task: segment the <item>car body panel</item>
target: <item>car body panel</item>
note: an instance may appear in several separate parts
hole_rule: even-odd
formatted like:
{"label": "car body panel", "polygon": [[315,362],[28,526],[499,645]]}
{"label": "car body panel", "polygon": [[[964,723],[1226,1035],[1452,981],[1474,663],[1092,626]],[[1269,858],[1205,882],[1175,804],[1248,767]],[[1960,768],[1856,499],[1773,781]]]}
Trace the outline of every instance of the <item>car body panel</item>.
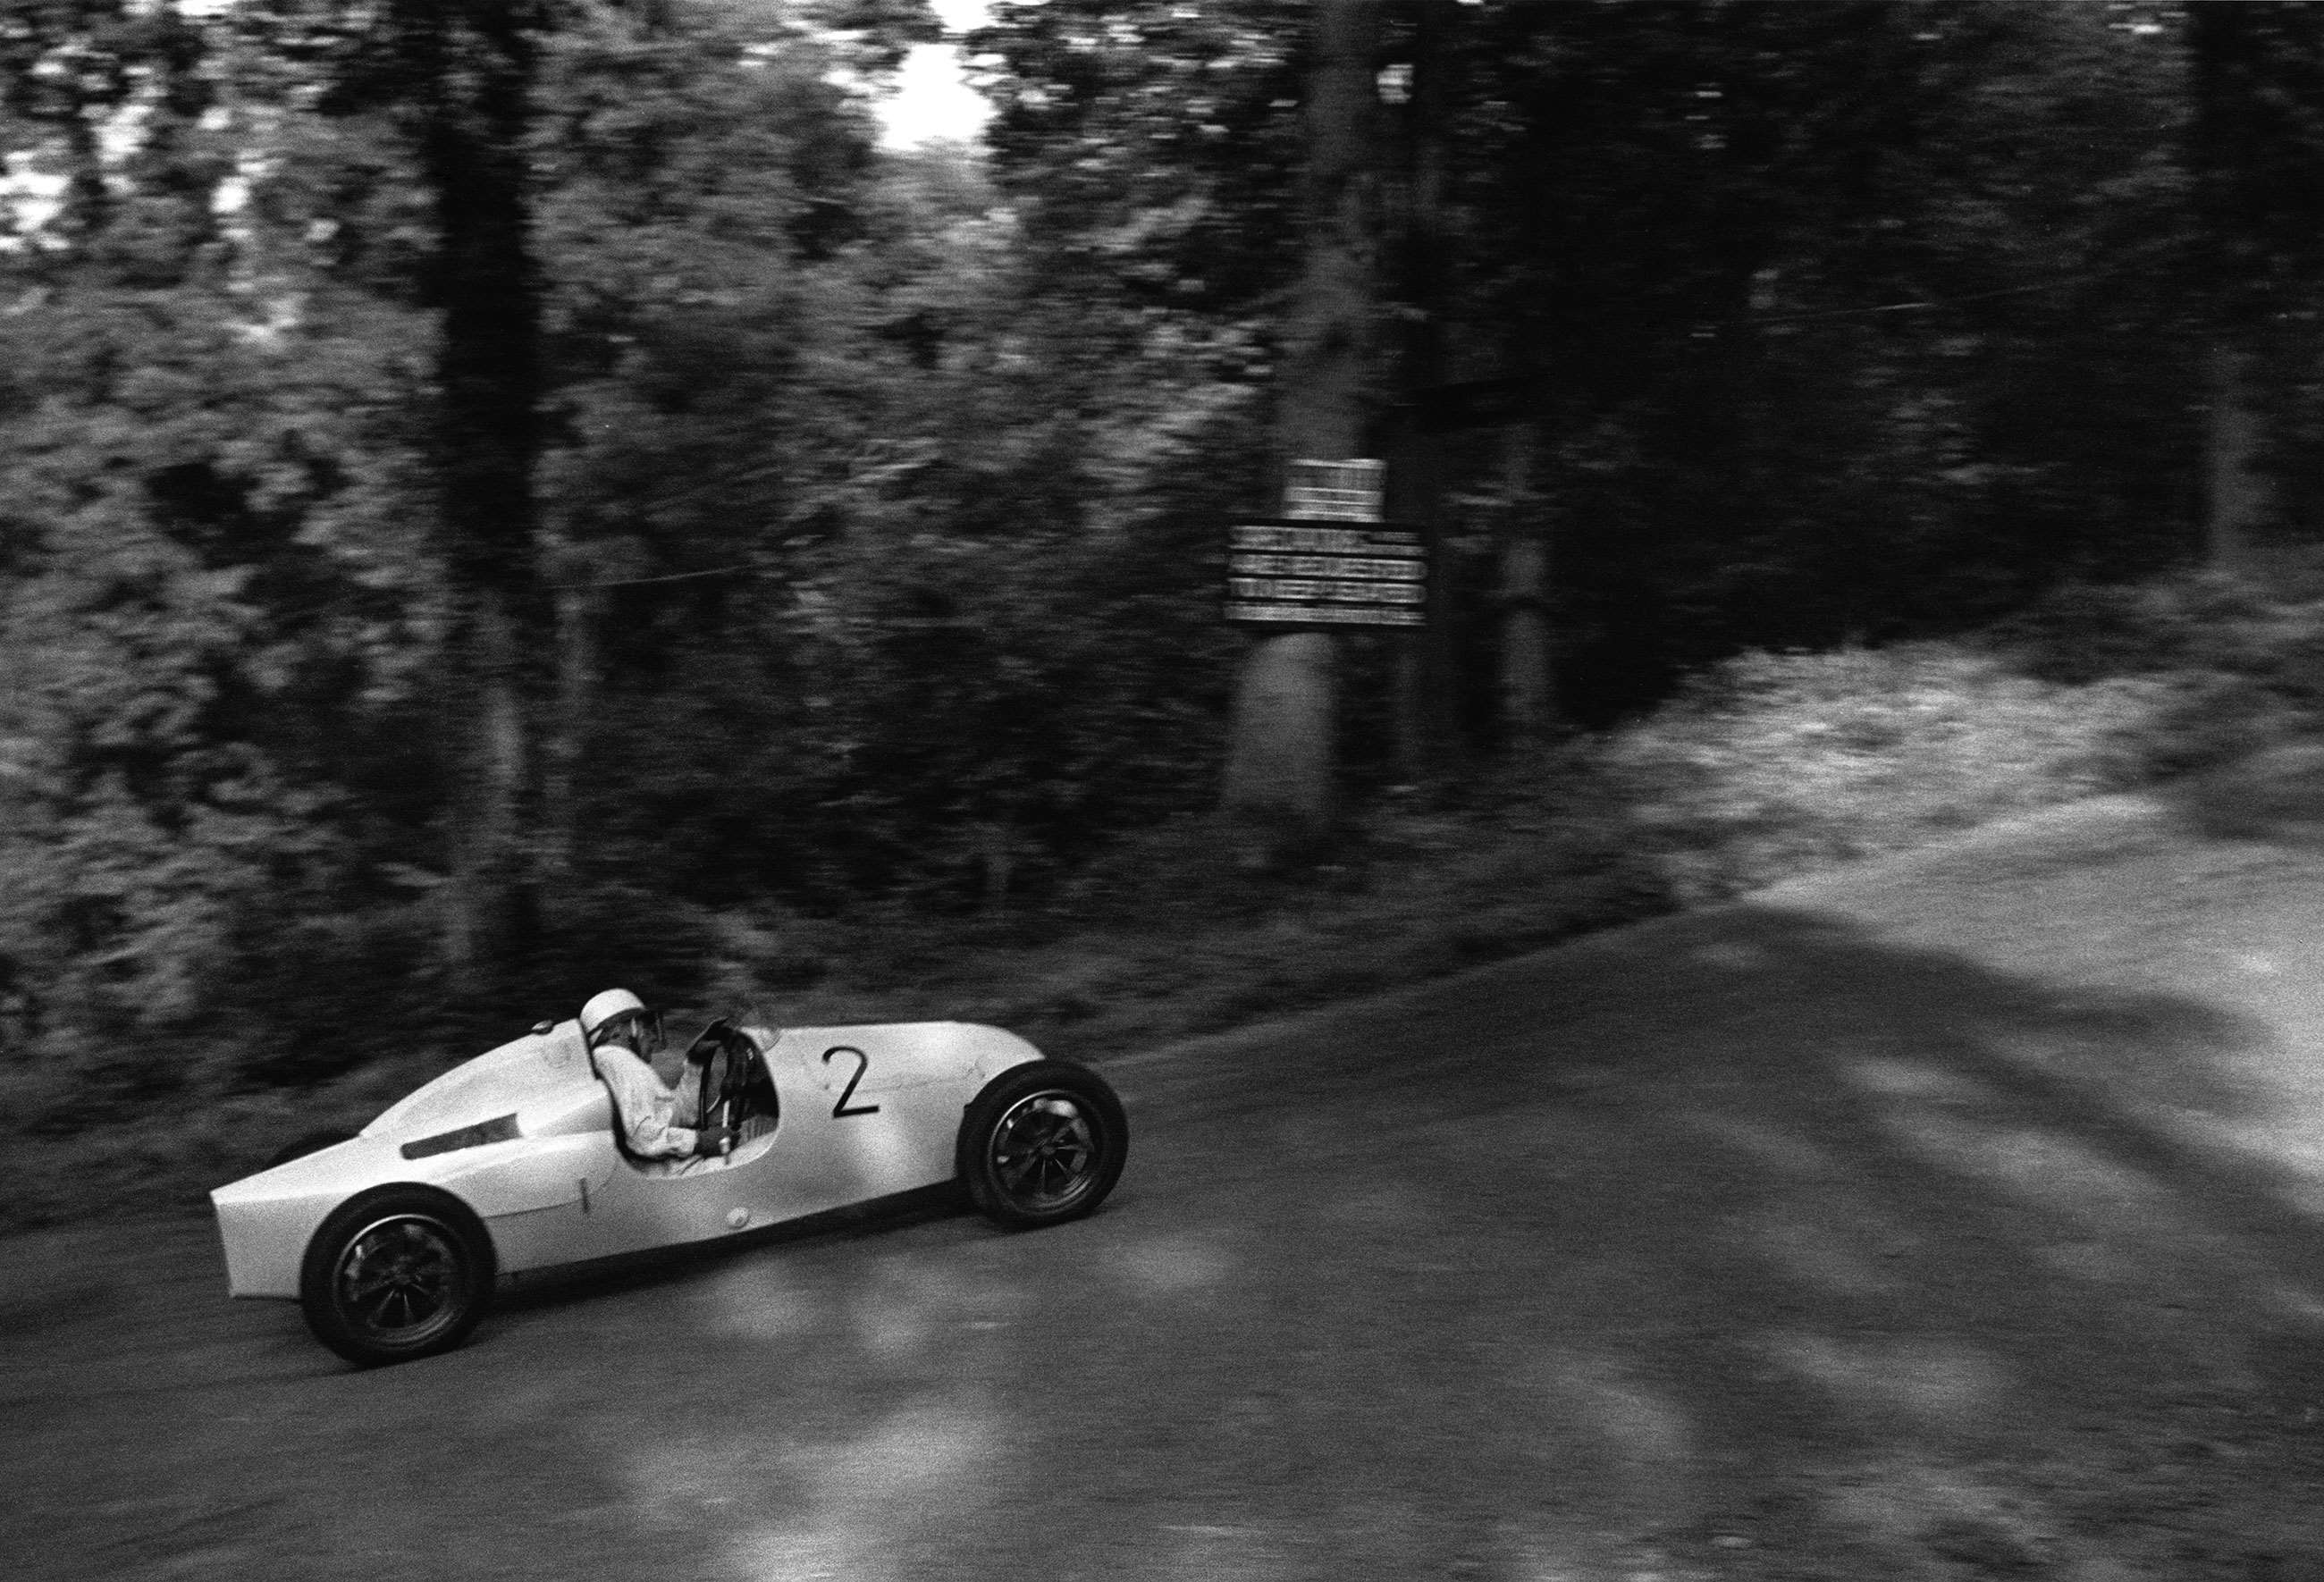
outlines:
{"label": "car body panel", "polygon": [[561,1092],[599,1089],[576,1022],[568,1021],[497,1047],[449,1070],[392,1106],[363,1129],[363,1137],[417,1138],[514,1110],[527,1104],[553,1103]]}
{"label": "car body panel", "polygon": [[[962,1111],[994,1074],[1040,1056],[1034,1045],[1001,1029],[950,1022],[745,1031],[777,1096],[778,1114],[724,1160],[699,1162],[682,1173],[627,1160],[616,1145],[612,1096],[594,1073],[576,1024],[569,1022],[495,1048],[445,1073],[382,1113],[356,1137],[213,1191],[233,1296],[296,1298],[304,1251],[326,1217],[356,1195],[383,1186],[415,1183],[448,1191],[484,1221],[501,1271],[514,1272],[703,1240],[790,1220],[951,1179]],[[515,1136],[408,1157],[405,1146],[511,1117]]]}

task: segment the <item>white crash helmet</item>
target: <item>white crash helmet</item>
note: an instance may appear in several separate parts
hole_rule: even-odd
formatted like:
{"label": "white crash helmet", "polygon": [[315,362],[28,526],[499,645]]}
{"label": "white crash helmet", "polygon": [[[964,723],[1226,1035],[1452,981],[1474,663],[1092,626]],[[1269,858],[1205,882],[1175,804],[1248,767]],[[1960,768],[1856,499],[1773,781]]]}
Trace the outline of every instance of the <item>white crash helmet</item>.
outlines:
{"label": "white crash helmet", "polygon": [[594,1049],[621,1032],[625,1022],[634,1026],[639,1054],[651,1054],[662,1044],[659,1018],[634,994],[624,989],[611,989],[591,998],[583,1007],[577,1021],[588,1048]]}

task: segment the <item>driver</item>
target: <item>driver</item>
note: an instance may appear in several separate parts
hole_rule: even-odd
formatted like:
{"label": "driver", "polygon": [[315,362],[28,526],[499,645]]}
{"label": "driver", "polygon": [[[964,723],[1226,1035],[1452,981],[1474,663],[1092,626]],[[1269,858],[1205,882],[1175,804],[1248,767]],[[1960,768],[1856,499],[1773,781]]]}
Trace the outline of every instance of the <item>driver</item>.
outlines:
{"label": "driver", "polygon": [[648,1062],[663,1046],[659,1021],[635,994],[617,988],[594,996],[582,1008],[578,1023],[598,1072],[613,1094],[628,1152],[640,1158],[659,1162],[671,1173],[686,1173],[724,1155],[736,1138],[728,1127],[696,1126],[698,1084],[688,1082],[674,1092]]}

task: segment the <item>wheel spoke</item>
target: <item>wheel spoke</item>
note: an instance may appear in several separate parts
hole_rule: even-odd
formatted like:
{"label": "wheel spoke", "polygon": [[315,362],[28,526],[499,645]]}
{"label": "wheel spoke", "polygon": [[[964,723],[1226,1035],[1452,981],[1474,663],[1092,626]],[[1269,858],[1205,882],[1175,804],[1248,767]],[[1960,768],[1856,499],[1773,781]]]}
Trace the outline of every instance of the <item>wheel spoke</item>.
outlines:
{"label": "wheel spoke", "polygon": [[373,1329],[382,1330],[402,1327],[391,1320],[391,1315],[404,1300],[403,1292],[389,1284],[378,1292],[375,1297],[358,1309],[356,1315]]}
{"label": "wheel spoke", "polygon": [[403,1219],[375,1227],[349,1244],[342,1256],[337,1275],[337,1305],[351,1324],[382,1336],[423,1329],[439,1320],[450,1306],[458,1278],[458,1258],[439,1226],[421,1219]]}
{"label": "wheel spoke", "polygon": [[352,1304],[365,1302],[393,1290],[392,1277],[385,1274],[381,1274],[369,1278],[349,1277],[344,1288],[346,1300]]}
{"label": "wheel spoke", "polygon": [[1074,1096],[1052,1092],[1030,1095],[1000,1120],[992,1131],[991,1164],[996,1184],[1010,1197],[1029,1207],[1054,1208],[1078,1196],[1091,1183],[1101,1150],[1092,1118]]}

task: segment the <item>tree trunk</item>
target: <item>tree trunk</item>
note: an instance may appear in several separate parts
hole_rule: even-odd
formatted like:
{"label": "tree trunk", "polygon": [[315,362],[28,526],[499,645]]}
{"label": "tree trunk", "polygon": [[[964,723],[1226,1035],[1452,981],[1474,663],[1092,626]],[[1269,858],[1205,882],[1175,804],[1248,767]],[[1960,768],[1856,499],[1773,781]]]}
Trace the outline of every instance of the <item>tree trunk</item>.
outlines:
{"label": "tree trunk", "polygon": [[462,713],[451,731],[451,882],[443,947],[456,990],[484,991],[525,911],[532,862],[523,830],[530,763],[528,643],[540,593],[532,474],[538,447],[539,292],[530,249],[526,153],[534,55],[530,8],[512,0],[485,0],[462,8],[404,0],[398,16],[417,81],[430,85],[420,152],[439,221],[435,288],[442,316],[436,452],[442,484],[441,517],[456,621],[452,697]]}
{"label": "tree trunk", "polygon": [[1309,830],[1322,826],[1330,816],[1336,686],[1331,635],[1320,632],[1301,632],[1261,639],[1246,659],[1233,704],[1238,735],[1226,771],[1225,804],[1229,811],[1256,817],[1261,822],[1287,820]]}
{"label": "tree trunk", "polygon": [[579,788],[595,704],[598,665],[596,630],[604,597],[591,584],[594,568],[583,555],[562,556],[555,602],[556,666],[554,710],[542,746],[540,820],[538,879],[549,904],[576,901]]}
{"label": "tree trunk", "polygon": [[[1374,117],[1378,0],[1317,0],[1306,108],[1305,261],[1295,306],[1280,419],[1281,457],[1286,465],[1297,459],[1339,460],[1357,457],[1362,446],[1361,387],[1372,303],[1374,179],[1371,129]],[[1246,660],[1235,703],[1222,807],[1228,815],[1253,828],[1320,831],[1332,813],[1334,766],[1334,639],[1326,632],[1300,632],[1257,639]]]}
{"label": "tree trunk", "polygon": [[1443,265],[1442,238],[1451,55],[1444,36],[1453,7],[1450,0],[1420,0],[1414,13],[1413,85],[1408,111],[1408,192],[1405,223],[1405,287],[1409,308],[1404,352],[1408,423],[1401,454],[1403,516],[1424,533],[1434,567],[1424,627],[1399,635],[1397,736],[1400,769],[1409,780],[1440,779],[1458,770],[1462,740],[1453,662],[1454,617],[1443,554],[1445,531],[1443,444],[1436,427],[1423,419],[1423,400],[1445,381]]}
{"label": "tree trunk", "polygon": [[2314,272],[2301,262],[2313,252],[2314,225],[2302,154],[2304,103],[2324,46],[2324,21],[2313,6],[2209,4],[2184,7],[2192,104],[2188,150],[2201,246],[2197,255],[2199,291],[2209,336],[2206,355],[2204,555],[2211,567],[2232,572],[2252,572],[2255,543],[2277,509],[2271,481],[2259,465],[2267,440],[2255,352],[2280,340],[2289,327],[2288,281]]}
{"label": "tree trunk", "polygon": [[[1431,575],[1424,627],[1396,631],[1396,668],[1392,713],[1396,758],[1400,777],[1415,784],[1439,781],[1457,769],[1459,732],[1454,722],[1457,705],[1452,684],[1442,544],[1443,523],[1442,443],[1437,436],[1412,424],[1400,435],[1389,462],[1388,518],[1418,529],[1428,546]],[[1435,380],[1413,384],[1415,391],[1431,387]]]}
{"label": "tree trunk", "polygon": [[525,877],[520,818],[530,766],[525,711],[514,624],[504,601],[489,590],[479,593],[466,613],[454,651],[454,703],[451,878],[443,944],[455,990],[475,995],[491,987],[490,970],[518,925],[520,888]]}
{"label": "tree trunk", "polygon": [[1546,739],[1554,730],[1555,715],[1546,606],[1550,557],[1547,529],[1530,486],[1530,464],[1535,435],[1530,426],[1509,428],[1506,435],[1505,488],[1508,502],[1499,523],[1498,551],[1499,575],[1499,705],[1504,742],[1508,750],[1518,752]]}
{"label": "tree trunk", "polygon": [[2257,465],[2262,445],[2261,419],[2253,404],[2249,379],[2250,357],[2223,338],[2215,340],[2207,352],[2208,382],[2206,560],[2212,568],[2230,572],[2251,571],[2254,538],[2267,519],[2272,504],[2270,482]]}

